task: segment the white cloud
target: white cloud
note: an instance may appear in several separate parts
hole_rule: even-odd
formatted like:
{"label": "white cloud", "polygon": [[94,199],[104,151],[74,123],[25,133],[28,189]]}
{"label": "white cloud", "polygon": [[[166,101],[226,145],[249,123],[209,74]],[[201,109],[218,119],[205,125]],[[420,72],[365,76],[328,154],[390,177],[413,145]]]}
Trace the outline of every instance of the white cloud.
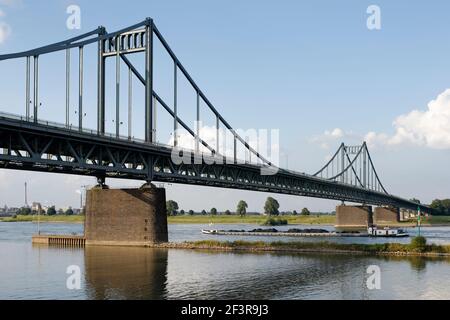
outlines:
{"label": "white cloud", "polygon": [[10,35],[11,33],[11,28],[7,23],[0,21],[0,44],[4,43]]}
{"label": "white cloud", "polygon": [[310,141],[311,142],[317,144],[324,149],[329,149],[332,147],[339,147],[336,145],[347,140],[355,141],[355,142],[360,140],[359,136],[350,131],[347,132],[340,128],[336,128],[332,130],[327,130],[323,133],[319,135],[314,136]]}
{"label": "white cloud", "polygon": [[394,120],[393,125],[395,129],[395,133],[391,136],[384,133],[369,132],[365,137],[368,144],[389,146],[404,145],[410,145],[423,146],[435,149],[446,149],[450,148],[450,88],[441,93],[436,99],[429,102],[426,111],[414,110],[407,114],[401,115]]}
{"label": "white cloud", "polygon": [[393,122],[394,134],[390,135],[386,133],[379,133],[372,131],[362,136],[336,128],[330,131],[326,131],[322,134],[312,138],[311,142],[319,144],[323,149],[329,149],[331,144],[335,145],[338,142],[343,141],[348,144],[350,140],[356,139],[358,144],[365,140],[369,146],[373,148],[380,147],[392,147],[401,145],[420,146],[436,149],[450,149],[450,89],[448,89],[438,95],[436,99],[429,102],[425,111],[415,110],[397,117]]}
{"label": "white cloud", "polygon": [[[4,43],[9,37],[10,36],[12,32],[12,28],[11,27],[8,23],[4,21],[0,21],[0,44]],[[23,5],[22,0],[0,0],[0,5],[7,7],[19,7]],[[1,8],[0,11],[0,18],[4,18],[6,15],[5,10],[4,12]]]}
{"label": "white cloud", "polygon": [[378,147],[382,146],[387,145],[389,140],[389,136],[388,135],[383,133],[370,132],[365,135],[363,140],[366,141],[367,145],[370,147]]}

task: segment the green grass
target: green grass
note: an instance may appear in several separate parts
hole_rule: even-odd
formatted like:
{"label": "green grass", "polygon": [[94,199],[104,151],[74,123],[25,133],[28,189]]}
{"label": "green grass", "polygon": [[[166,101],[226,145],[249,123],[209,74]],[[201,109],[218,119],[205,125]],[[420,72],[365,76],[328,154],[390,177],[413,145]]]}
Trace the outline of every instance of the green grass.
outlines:
{"label": "green grass", "polygon": [[[242,217],[234,215],[219,215],[215,216],[207,215],[205,216],[196,215],[192,216],[172,216],[168,217],[168,223],[193,224],[204,224],[208,223],[225,224],[256,224],[261,225],[267,220],[268,216],[258,215],[249,215]],[[333,225],[335,222],[335,216],[330,216],[326,215],[320,216],[313,215],[307,216],[294,216],[280,216],[283,220],[287,220],[288,224],[322,224]]]}
{"label": "green grass", "polygon": [[334,251],[338,252],[340,251],[365,253],[370,254],[404,253],[415,254],[427,253],[438,254],[450,254],[450,245],[423,245],[422,243],[418,246],[414,237],[411,244],[388,243],[380,244],[345,244],[330,242],[282,242],[278,241],[274,242],[252,241],[223,241],[207,240],[191,242],[187,242],[188,245],[201,248],[222,248],[226,249],[255,250],[260,249],[278,251],[303,251]]}
{"label": "green grass", "polygon": [[[427,226],[450,225],[450,216],[431,216],[427,217],[422,217],[421,220],[421,225],[423,226]],[[403,227],[412,226],[416,226],[417,224],[417,219],[410,219],[412,220],[396,223],[391,223],[390,226],[405,226]]]}
{"label": "green grass", "polygon": [[[215,216],[207,215],[204,216],[198,215],[191,216],[187,215],[181,216],[168,216],[168,223],[183,224],[206,224],[210,223],[223,224],[238,224],[242,223],[249,224],[256,224],[261,225],[269,218],[266,216],[260,216],[250,215],[242,217],[234,215],[219,215]],[[282,220],[287,220],[289,224],[326,224],[333,225],[335,220],[335,216],[320,216],[313,215],[309,216],[281,216]],[[75,215],[71,216],[61,215],[56,215],[52,216],[40,215],[40,221],[45,222],[61,222],[82,223],[84,220],[84,216]],[[12,217],[0,218],[0,221],[9,222],[28,222],[33,221],[37,222],[39,216],[35,215],[18,215],[16,218]]]}
{"label": "green grass", "polygon": [[15,217],[10,217],[0,218],[0,221],[5,222],[37,222],[39,217],[40,223],[41,222],[55,222],[76,223],[83,223],[84,221],[84,216],[76,215],[55,215],[53,216],[41,215],[38,217],[37,215],[18,215]]}
{"label": "green grass", "polygon": [[430,216],[432,217],[427,217],[422,220],[421,223],[424,225],[450,225],[450,216]]}

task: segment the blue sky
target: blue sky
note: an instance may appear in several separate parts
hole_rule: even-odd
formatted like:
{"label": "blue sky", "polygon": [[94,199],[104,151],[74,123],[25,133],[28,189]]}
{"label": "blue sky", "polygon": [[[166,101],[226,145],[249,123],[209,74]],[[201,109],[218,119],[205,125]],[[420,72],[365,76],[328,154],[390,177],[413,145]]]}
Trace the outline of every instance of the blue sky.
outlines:
{"label": "blue sky", "polygon": [[[7,53],[29,49],[83,33],[103,24],[110,32],[151,16],[184,65],[208,97],[235,128],[249,128],[280,129],[281,165],[285,167],[288,154],[289,169],[313,173],[342,142],[358,143],[372,133],[369,147],[379,174],[389,192],[408,198],[416,197],[428,202],[435,198],[448,196],[450,173],[446,168],[450,158],[450,133],[445,128],[450,115],[446,89],[450,88],[450,26],[448,1],[338,1],[136,1],[54,1],[0,0],[0,27],[7,25],[8,33],[0,43],[0,53]],[[78,197],[74,190],[83,184],[93,184],[93,179],[74,177],[0,171],[0,204],[18,205],[23,202],[20,192],[24,181],[37,184],[45,178],[62,187],[59,193],[34,188],[30,195],[33,199],[61,205],[77,205]],[[266,194],[226,190],[217,195],[206,188],[168,186],[168,197],[176,199],[183,208],[198,210],[215,206],[220,210],[232,208],[241,197],[247,199],[252,210],[261,210]],[[63,122],[63,91],[55,89],[64,78],[64,55],[42,61],[42,98],[45,109],[41,113],[52,120]],[[1,62],[0,67],[0,111],[23,113],[23,64]],[[307,206],[314,210],[331,210],[335,203],[330,201],[277,195],[283,210],[298,209]],[[81,7],[81,30],[66,29],[66,8],[73,3]],[[381,30],[368,30],[366,8],[373,3],[381,8]],[[94,104],[95,94],[89,90],[94,68],[87,72],[86,108]],[[161,62],[161,83],[171,75],[170,62]],[[180,105],[181,113],[192,114],[188,91]],[[429,112],[427,105],[440,96],[435,111]],[[170,87],[161,86],[161,91],[170,97]],[[72,67],[76,67],[76,54],[74,50]],[[202,204],[197,199],[205,199],[202,195],[209,195]],[[87,56],[86,66],[93,65]],[[77,89],[74,85],[72,92],[74,97]],[[414,109],[423,113],[411,114]],[[122,186],[128,182],[114,182]],[[114,101],[109,100],[112,109]]]}

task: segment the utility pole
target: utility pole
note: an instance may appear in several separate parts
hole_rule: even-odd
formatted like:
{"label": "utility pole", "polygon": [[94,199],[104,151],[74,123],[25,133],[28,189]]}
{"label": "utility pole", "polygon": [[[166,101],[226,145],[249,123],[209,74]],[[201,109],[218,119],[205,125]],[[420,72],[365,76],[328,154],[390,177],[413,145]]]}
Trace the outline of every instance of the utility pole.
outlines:
{"label": "utility pole", "polygon": [[80,214],[84,213],[83,212],[83,190],[86,191],[87,185],[82,185],[80,191]]}
{"label": "utility pole", "polygon": [[38,208],[38,235],[40,235],[40,218],[41,206],[39,203]]}
{"label": "utility pole", "polygon": [[419,205],[418,208],[417,222],[418,228],[418,235],[420,238],[421,234],[421,229],[420,231],[421,225],[421,210]]}
{"label": "utility pole", "polygon": [[25,201],[25,207],[28,207],[27,196],[27,183],[26,181],[24,185],[25,191],[25,195],[24,193]]}

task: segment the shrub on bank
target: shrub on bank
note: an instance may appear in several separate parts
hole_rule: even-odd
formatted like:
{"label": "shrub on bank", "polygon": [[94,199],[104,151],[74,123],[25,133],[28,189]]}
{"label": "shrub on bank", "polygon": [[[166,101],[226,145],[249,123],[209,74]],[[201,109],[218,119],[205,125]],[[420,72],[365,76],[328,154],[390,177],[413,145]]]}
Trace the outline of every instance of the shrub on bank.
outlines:
{"label": "shrub on bank", "polygon": [[266,226],[274,226],[287,225],[288,223],[288,221],[286,219],[276,218],[277,219],[270,217],[261,225]]}
{"label": "shrub on bank", "polygon": [[427,248],[426,238],[422,236],[419,236],[412,238],[411,242],[409,246],[411,251],[418,252],[425,252]]}

